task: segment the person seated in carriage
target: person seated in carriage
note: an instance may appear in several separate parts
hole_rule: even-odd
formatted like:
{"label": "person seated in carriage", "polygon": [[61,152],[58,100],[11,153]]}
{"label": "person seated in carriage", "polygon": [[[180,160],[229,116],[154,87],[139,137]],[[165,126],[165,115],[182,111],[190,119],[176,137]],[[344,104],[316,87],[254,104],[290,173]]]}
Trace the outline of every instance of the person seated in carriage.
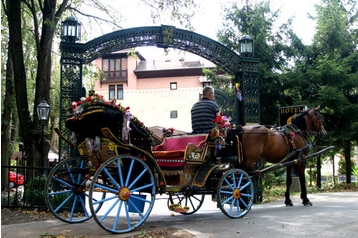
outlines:
{"label": "person seated in carriage", "polygon": [[[191,110],[191,118],[193,134],[197,134],[208,133],[210,141],[216,144],[218,149],[215,152],[215,156],[220,156],[222,156],[224,160],[235,160],[236,156],[232,156],[233,144],[233,131],[231,130],[230,119],[222,115],[219,105],[214,101],[214,88],[211,86],[207,86],[203,88],[203,95],[202,99],[194,104]],[[220,149],[221,151],[220,155],[219,154]]]}
{"label": "person seated in carriage", "polygon": [[191,114],[192,132],[194,134],[209,133],[212,129],[214,124],[214,120],[219,113],[220,111],[219,105],[214,101],[214,88],[210,86],[207,86],[203,88],[203,94],[202,99],[194,104],[191,110]]}

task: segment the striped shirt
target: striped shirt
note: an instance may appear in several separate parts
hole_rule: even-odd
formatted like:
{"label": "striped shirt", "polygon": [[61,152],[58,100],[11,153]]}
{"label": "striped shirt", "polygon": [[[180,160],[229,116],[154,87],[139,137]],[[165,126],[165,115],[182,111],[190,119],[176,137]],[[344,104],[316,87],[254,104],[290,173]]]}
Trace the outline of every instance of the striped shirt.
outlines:
{"label": "striped shirt", "polygon": [[204,97],[201,100],[194,104],[191,110],[191,117],[192,127],[193,133],[208,133],[212,130],[213,126],[213,121],[220,110],[218,105],[216,102]]}

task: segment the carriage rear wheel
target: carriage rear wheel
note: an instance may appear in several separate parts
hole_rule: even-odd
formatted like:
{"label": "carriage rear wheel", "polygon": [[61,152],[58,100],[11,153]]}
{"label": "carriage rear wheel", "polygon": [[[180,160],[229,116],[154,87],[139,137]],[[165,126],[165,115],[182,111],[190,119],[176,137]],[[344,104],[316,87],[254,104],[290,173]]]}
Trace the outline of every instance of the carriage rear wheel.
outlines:
{"label": "carriage rear wheel", "polygon": [[244,171],[240,169],[231,169],[224,173],[219,182],[219,185],[217,191],[217,197],[218,206],[225,215],[231,218],[239,218],[245,216],[250,210],[253,203],[254,191],[253,184],[248,174]]}
{"label": "carriage rear wheel", "polygon": [[[77,157],[75,158],[70,158],[62,161],[51,170],[45,185],[45,192],[46,202],[49,209],[54,215],[57,218],[62,221],[69,223],[81,223],[91,218],[92,214],[87,204],[89,199],[88,192],[93,173],[94,173],[87,165],[87,161],[81,157]],[[93,210],[95,212],[100,208],[101,204],[99,202]],[[106,194],[101,192],[100,196],[103,200]]]}
{"label": "carriage rear wheel", "polygon": [[[114,233],[124,233],[129,232],[139,227],[148,217],[154,205],[156,190],[155,180],[151,170],[147,163],[137,157],[129,155],[121,155],[112,158],[103,163],[94,175],[94,180],[91,184],[89,193],[90,201],[89,207],[93,213],[98,203],[103,203],[101,209],[94,214],[94,219],[99,226],[108,231]],[[107,195],[105,199],[100,198],[102,192],[105,192]]]}
{"label": "carriage rear wheel", "polygon": [[178,205],[178,207],[180,207],[179,213],[180,213],[184,215],[189,215],[193,214],[200,209],[204,201],[205,196],[204,194],[196,195],[185,195],[182,193],[169,193],[169,197],[167,203],[168,208],[171,210],[176,211]]}

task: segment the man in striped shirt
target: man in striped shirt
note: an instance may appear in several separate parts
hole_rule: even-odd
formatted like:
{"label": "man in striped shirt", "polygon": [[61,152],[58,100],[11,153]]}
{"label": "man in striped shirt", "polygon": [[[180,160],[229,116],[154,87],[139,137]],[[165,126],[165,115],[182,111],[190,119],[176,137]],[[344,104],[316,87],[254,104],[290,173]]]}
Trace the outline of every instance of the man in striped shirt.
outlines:
{"label": "man in striped shirt", "polygon": [[213,102],[214,96],[214,88],[210,86],[207,86],[203,88],[203,96],[201,100],[194,104],[191,110],[191,115],[192,129],[194,134],[203,133],[208,133],[212,130],[213,126],[213,121],[218,114],[220,110],[219,106],[218,105],[214,100]]}

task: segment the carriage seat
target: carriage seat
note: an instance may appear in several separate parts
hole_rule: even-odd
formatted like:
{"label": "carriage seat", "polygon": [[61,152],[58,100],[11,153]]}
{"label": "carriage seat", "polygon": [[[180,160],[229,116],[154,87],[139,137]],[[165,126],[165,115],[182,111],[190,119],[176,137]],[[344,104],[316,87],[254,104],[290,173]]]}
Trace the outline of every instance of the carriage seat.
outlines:
{"label": "carriage seat", "polygon": [[182,170],[184,166],[185,160],[184,156],[187,145],[191,143],[198,147],[202,143],[206,140],[207,134],[197,134],[195,135],[191,135],[179,136],[169,137],[165,138],[163,142],[159,145],[153,148],[152,152],[158,164],[162,170]]}

